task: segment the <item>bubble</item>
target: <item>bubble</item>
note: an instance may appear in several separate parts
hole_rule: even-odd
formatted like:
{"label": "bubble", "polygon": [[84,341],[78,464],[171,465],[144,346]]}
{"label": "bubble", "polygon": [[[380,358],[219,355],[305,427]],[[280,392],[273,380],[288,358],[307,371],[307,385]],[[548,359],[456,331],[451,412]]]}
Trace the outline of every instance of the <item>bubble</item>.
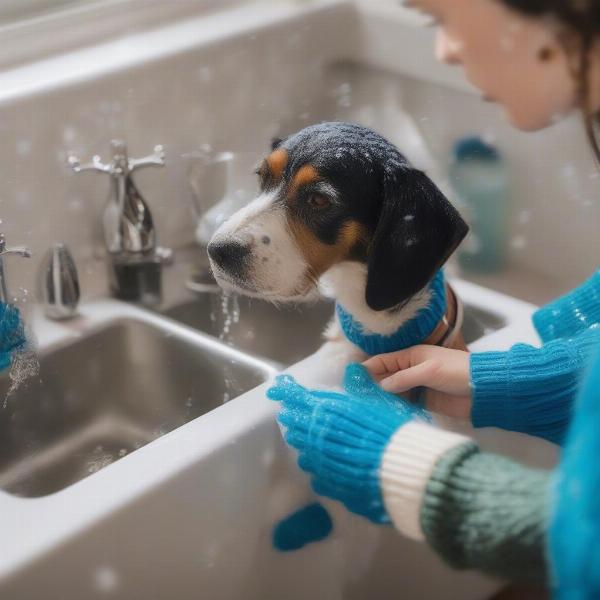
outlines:
{"label": "bubble", "polygon": [[352,103],[351,94],[352,90],[352,86],[349,82],[345,82],[340,84],[336,89],[335,87],[333,94],[337,102],[338,106],[345,108],[350,107]]}
{"label": "bubble", "polygon": [[120,579],[118,574],[114,568],[107,566],[102,566],[97,568],[93,575],[94,586],[97,591],[104,593],[111,593],[117,590],[120,584]]}
{"label": "bubble", "polygon": [[524,249],[527,245],[527,241],[525,237],[526,236],[518,235],[520,236],[516,236],[511,240],[510,244],[511,248],[516,250],[520,250]]}
{"label": "bubble", "polygon": [[519,223],[519,224],[523,225],[529,223],[531,219],[531,211],[527,209],[520,211],[518,219]]}
{"label": "bubble", "polygon": [[69,144],[74,142],[76,137],[76,132],[75,128],[70,126],[65,126],[67,127],[64,127],[61,133],[62,138],[63,142]]}
{"label": "bubble", "polygon": [[22,139],[18,141],[16,146],[17,154],[22,157],[27,156],[31,153],[32,145],[31,140],[26,139]]}
{"label": "bubble", "polygon": [[198,77],[202,83],[206,83],[210,82],[213,78],[213,74],[211,68],[207,66],[203,66],[198,69],[197,74],[198,72]]}

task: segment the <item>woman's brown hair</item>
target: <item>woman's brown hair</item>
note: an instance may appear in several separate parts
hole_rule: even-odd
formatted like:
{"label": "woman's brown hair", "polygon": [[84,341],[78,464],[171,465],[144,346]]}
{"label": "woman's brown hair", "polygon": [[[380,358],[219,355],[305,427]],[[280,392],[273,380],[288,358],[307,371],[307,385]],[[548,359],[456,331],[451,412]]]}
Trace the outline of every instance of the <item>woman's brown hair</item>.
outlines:
{"label": "woman's brown hair", "polygon": [[583,114],[585,129],[597,161],[600,165],[600,119],[598,111],[593,111],[589,105],[590,95],[590,74],[591,52],[595,50],[597,40],[600,36],[600,0],[499,0],[504,4],[520,13],[539,18],[545,17],[553,19],[559,27],[561,32],[561,40],[572,61],[572,71],[577,85],[579,100]]}

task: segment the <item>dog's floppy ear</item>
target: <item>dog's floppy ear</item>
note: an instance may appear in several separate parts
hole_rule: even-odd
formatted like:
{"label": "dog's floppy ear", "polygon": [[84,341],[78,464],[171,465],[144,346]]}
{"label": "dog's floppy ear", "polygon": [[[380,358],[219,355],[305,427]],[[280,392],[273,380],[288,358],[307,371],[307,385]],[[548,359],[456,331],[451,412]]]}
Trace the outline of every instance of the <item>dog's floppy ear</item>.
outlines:
{"label": "dog's floppy ear", "polygon": [[468,232],[468,227],[457,211],[429,178],[421,171],[406,166],[385,173],[383,183],[383,195],[381,209],[369,252],[366,294],[366,302],[370,308],[377,311],[391,308],[402,303],[424,287],[453,252]]}

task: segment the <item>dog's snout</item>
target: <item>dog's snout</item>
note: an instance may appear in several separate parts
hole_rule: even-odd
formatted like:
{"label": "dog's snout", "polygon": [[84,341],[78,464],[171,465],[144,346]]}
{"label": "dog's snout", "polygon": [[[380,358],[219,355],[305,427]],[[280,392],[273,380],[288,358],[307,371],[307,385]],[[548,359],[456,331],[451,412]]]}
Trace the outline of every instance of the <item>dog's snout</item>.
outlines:
{"label": "dog's snout", "polygon": [[234,275],[242,275],[244,269],[250,255],[251,245],[238,241],[213,241],[208,244],[207,250],[211,259],[218,267],[227,272]]}

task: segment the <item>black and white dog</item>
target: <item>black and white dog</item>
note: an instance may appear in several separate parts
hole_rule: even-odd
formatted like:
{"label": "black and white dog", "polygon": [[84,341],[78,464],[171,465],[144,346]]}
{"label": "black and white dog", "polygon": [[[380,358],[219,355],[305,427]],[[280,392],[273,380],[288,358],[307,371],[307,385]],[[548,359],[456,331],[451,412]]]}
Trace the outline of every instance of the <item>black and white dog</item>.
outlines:
{"label": "black and white dog", "polygon": [[[372,130],[351,123],[331,122],[310,126],[283,140],[274,141],[271,152],[259,167],[260,195],[219,227],[207,248],[215,277],[223,288],[275,302],[305,301],[317,296],[319,288],[336,299],[367,334],[391,336],[431,303],[430,282],[467,233],[468,227],[452,205],[424,173],[413,168],[394,146]],[[461,346],[459,302],[446,284],[449,301],[436,329],[427,338],[415,342]],[[330,326],[328,338],[340,337]]]}

